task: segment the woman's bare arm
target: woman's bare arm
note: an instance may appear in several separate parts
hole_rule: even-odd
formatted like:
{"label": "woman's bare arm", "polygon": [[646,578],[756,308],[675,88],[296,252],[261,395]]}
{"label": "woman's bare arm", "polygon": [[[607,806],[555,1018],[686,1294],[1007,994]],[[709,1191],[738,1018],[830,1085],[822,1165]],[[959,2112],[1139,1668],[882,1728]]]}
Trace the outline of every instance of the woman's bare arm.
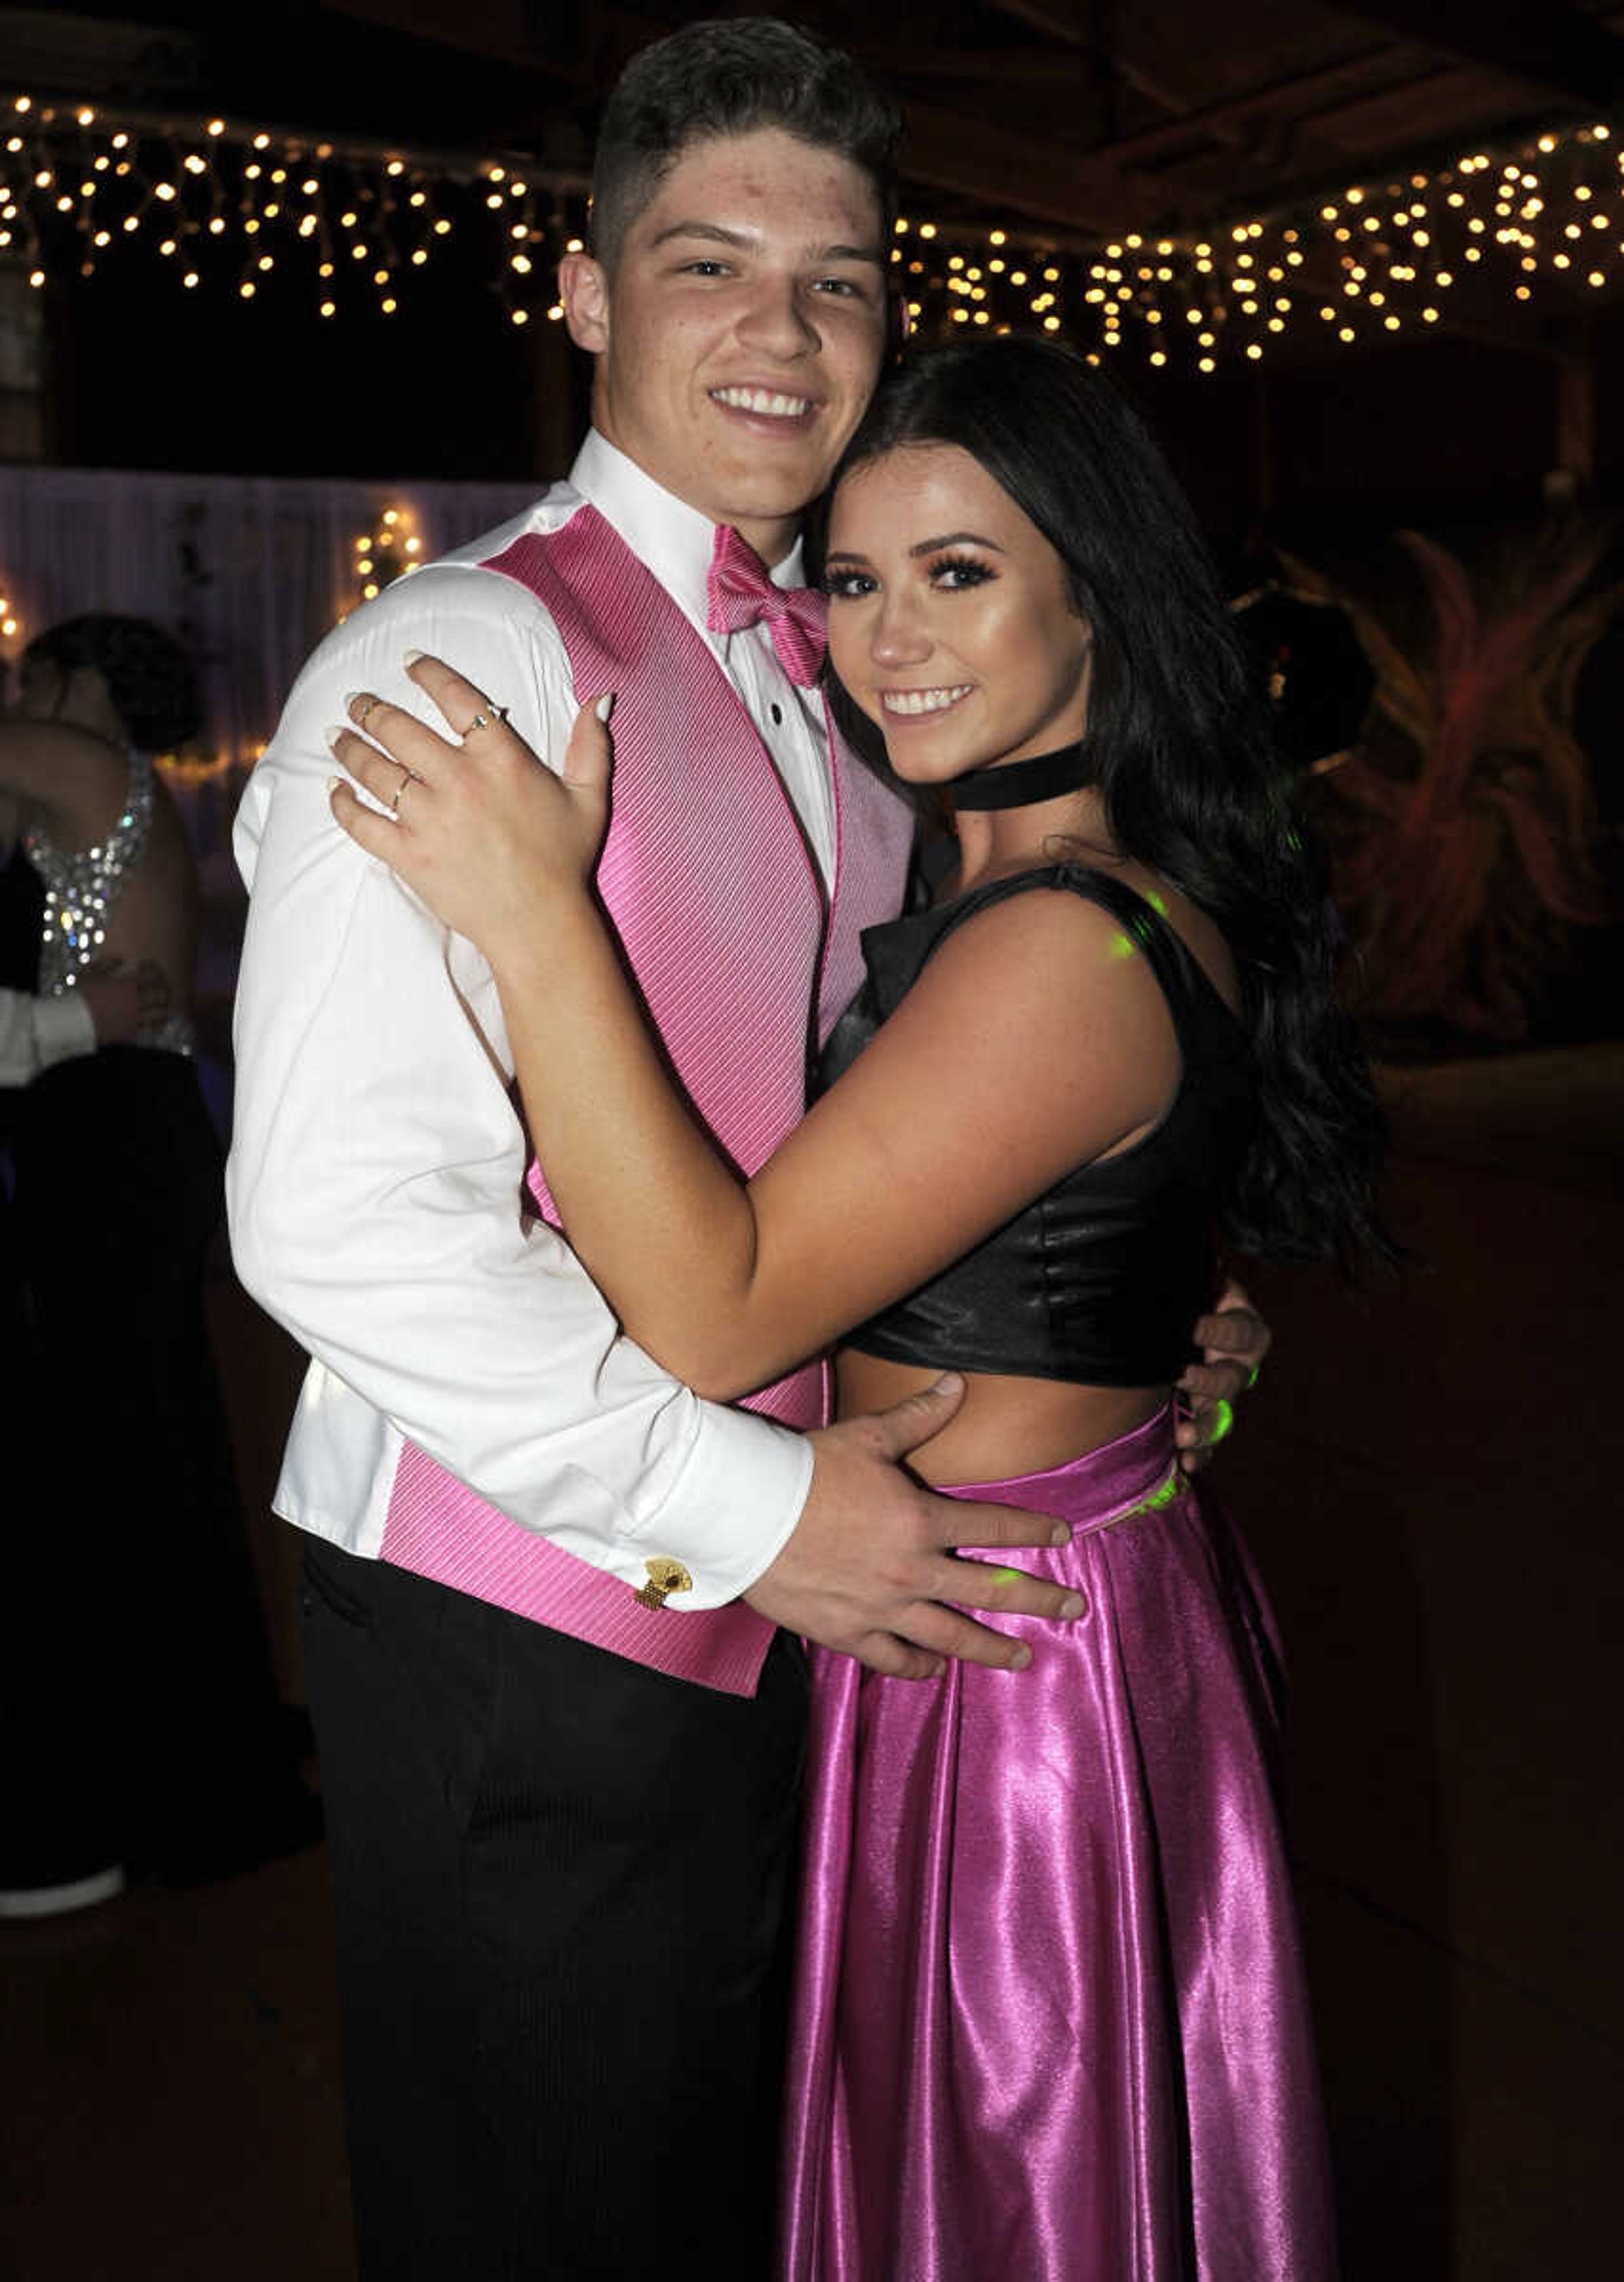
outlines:
{"label": "woman's bare arm", "polygon": [[746,1186],[717,1153],[671,1085],[602,920],[587,907],[532,951],[515,946],[493,962],[532,1136],[571,1241],[638,1343],[702,1393],[727,1400],[770,1380],[951,1264],[1072,1168],[1128,1139],[1159,1116],[1177,1083],[1178,1054],[1163,999],[1142,960],[1115,955],[1122,935],[1108,914],[1062,891],[1037,890],[974,916],[950,937],[864,1054]]}

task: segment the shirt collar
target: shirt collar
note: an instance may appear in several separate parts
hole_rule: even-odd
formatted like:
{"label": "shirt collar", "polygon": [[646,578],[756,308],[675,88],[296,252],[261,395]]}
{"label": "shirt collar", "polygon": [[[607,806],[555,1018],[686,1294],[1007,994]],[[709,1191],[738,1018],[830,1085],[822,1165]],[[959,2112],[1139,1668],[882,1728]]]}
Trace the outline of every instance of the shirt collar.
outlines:
{"label": "shirt collar", "polygon": [[[583,441],[569,477],[571,485],[601,514],[702,632],[707,632],[708,578],[717,527],[709,517],[664,489],[639,465],[593,428]],[[802,542],[798,539],[787,557],[769,573],[774,584],[786,588],[804,584]]]}

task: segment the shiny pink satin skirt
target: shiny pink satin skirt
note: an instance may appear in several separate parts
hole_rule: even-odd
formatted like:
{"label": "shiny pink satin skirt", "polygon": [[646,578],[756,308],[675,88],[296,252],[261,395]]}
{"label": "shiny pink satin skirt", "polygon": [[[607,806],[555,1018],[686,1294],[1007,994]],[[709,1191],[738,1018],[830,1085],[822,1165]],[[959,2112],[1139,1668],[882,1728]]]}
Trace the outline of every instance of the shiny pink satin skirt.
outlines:
{"label": "shiny pink satin skirt", "polygon": [[1072,1626],[999,1618],[1034,1645],[1033,1665],[1018,1674],[955,1664],[939,1682],[883,1680],[839,1656],[815,1652],[804,1886],[787,2107],[782,2272],[803,2282],[1324,2282],[1336,2271],[1326,2151],[1301,1955],[1278,1809],[1278,1666],[1270,1620],[1242,1548],[1211,1495],[1177,1475],[1169,1412],[1062,1469],[952,1493],[1064,1515],[1075,1526],[1068,1548],[993,1556],[1081,1588],[1090,1612]]}

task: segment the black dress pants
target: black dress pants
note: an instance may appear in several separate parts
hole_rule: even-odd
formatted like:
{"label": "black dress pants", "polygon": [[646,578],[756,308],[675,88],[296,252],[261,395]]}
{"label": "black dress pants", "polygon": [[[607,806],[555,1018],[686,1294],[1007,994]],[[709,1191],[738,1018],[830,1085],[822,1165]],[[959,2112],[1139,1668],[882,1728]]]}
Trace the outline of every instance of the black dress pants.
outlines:
{"label": "black dress pants", "polygon": [[806,1678],[800,1644],[781,1634],[752,1699],[674,1680],[398,1569],[309,1542],[304,1596],[307,1664],[330,1839],[354,2200],[362,2282],[631,2282],[690,2272],[724,2282],[769,2272],[781,2033],[783,1935],[805,1736]]}

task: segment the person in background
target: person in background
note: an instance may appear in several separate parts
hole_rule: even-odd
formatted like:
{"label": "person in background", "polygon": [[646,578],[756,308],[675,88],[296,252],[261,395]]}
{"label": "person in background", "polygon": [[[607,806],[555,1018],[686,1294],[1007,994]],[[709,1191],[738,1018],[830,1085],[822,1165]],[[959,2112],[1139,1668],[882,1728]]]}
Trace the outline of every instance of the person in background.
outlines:
{"label": "person in background", "polygon": [[42,1916],[110,1898],[136,1869],[187,1881],[224,1874],[319,1836],[320,1806],[298,1777],[297,1730],[279,1704],[204,1315],[205,1261],[221,1216],[221,1153],[198,1086],[190,1008],[198,897],[190,848],[152,757],[192,734],[199,717],[196,670],[173,636],[142,619],[94,613],[49,629],[25,651],[17,706],[0,725],[0,788],[14,803],[36,895],[36,958],[26,1011],[30,1032],[51,1042],[87,1015],[98,1030],[96,1049],[54,1060],[4,1096],[14,1182],[8,1218],[8,1397],[28,1429],[8,1439],[11,1515],[3,1666],[4,1830],[0,1831],[0,1917]]}

